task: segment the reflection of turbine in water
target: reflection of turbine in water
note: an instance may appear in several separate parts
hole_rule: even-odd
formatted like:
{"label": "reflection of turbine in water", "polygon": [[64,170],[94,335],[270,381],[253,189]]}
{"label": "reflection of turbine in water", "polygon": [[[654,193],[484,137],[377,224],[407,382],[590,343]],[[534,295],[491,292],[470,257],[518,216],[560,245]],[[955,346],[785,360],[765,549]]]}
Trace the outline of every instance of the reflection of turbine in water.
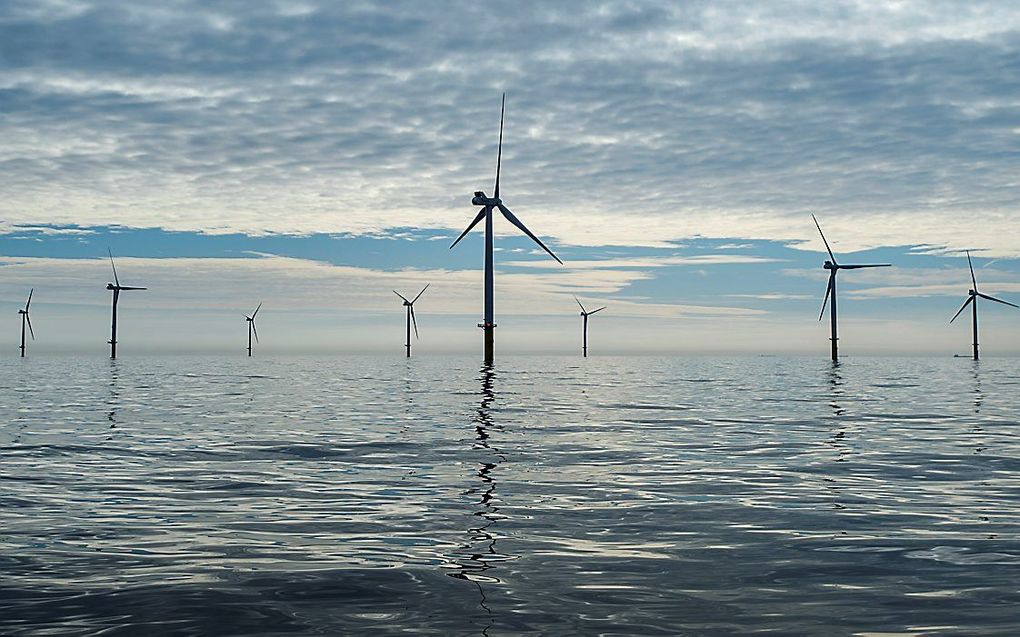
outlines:
{"label": "reflection of turbine in water", "polygon": [[[490,410],[495,397],[493,389],[494,372],[490,365],[484,365],[481,370],[482,396],[475,420],[476,441],[473,449],[486,451],[491,459],[481,462],[476,474],[481,484],[468,489],[466,495],[479,497],[477,509],[472,513],[479,519],[479,525],[469,528],[469,542],[463,546],[468,555],[454,560],[454,571],[448,574],[452,577],[472,582],[477,586],[481,597],[479,604],[489,616],[489,624],[481,631],[485,635],[494,622],[491,609],[486,605],[487,599],[481,583],[499,583],[499,579],[485,572],[496,567],[496,563],[509,558],[496,552],[497,535],[488,531],[496,521],[507,517],[500,514],[495,492],[496,488],[493,472],[507,458],[489,442],[492,431],[501,431],[500,427],[492,422]],[[475,548],[482,543],[482,549]]]}
{"label": "reflection of turbine in water", "polygon": [[830,407],[833,409],[835,416],[841,416],[845,413],[845,409],[840,405],[839,400],[845,397],[845,393],[842,387],[844,383],[839,371],[839,363],[835,362],[831,364],[829,382],[831,393]]}
{"label": "reflection of turbine in water", "polygon": [[112,429],[116,428],[116,417],[119,404],[118,363],[116,359],[110,358],[110,381],[109,381],[110,395],[107,405],[110,409],[107,413],[107,418],[110,424],[109,428]]}

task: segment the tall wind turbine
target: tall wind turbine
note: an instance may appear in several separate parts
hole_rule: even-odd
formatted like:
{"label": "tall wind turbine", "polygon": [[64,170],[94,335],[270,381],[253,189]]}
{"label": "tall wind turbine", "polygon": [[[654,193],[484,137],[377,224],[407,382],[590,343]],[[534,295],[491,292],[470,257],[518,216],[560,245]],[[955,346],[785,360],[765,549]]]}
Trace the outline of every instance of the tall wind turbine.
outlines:
{"label": "tall wind turbine", "polygon": [[394,290],[392,291],[403,300],[403,305],[406,309],[406,341],[405,343],[406,355],[409,359],[411,355],[411,339],[410,339],[412,323],[414,327],[415,338],[418,339],[418,330],[414,313],[414,304],[431,284],[429,282],[418,294],[414,299],[409,301],[407,298]]}
{"label": "tall wind turbine", "polygon": [[257,330],[255,326],[255,318],[262,304],[261,301],[251,316],[244,315],[248,326],[248,345],[247,347],[248,357],[252,357],[252,336],[254,333],[255,341],[258,342]]}
{"label": "tall wind turbine", "polygon": [[575,295],[575,300],[581,309],[581,315],[583,319],[583,356],[587,358],[587,350],[588,348],[587,343],[588,317],[606,308],[606,306],[588,312]]}
{"label": "tall wind turbine", "polygon": [[32,327],[29,315],[29,310],[34,288],[32,288],[24,309],[19,309],[18,312],[21,316],[22,320],[21,331],[21,338],[20,353],[21,357],[25,357],[26,353],[26,322],[33,341],[34,339],[34,331]]}
{"label": "tall wind turbine", "polygon": [[112,312],[112,325],[111,338],[109,342],[111,346],[111,358],[115,359],[117,350],[117,310],[120,292],[126,290],[146,290],[147,288],[143,287],[123,286],[119,284],[119,280],[112,255],[112,252],[108,249],[115,280],[115,283],[108,283],[107,289],[113,291]]}
{"label": "tall wind turbine", "polygon": [[[1020,306],[1016,306],[1008,302],[981,294],[977,289],[977,278],[974,274],[974,265],[970,259],[970,252],[968,249],[967,254],[967,263],[970,267],[970,282],[975,285],[969,290],[967,299],[950,321],[951,324],[966,309],[968,305],[972,306],[971,322],[974,332],[974,361],[978,360],[977,351],[977,297],[1015,308]],[[24,336],[22,333],[21,337],[23,340]]]}
{"label": "tall wind turbine", "polygon": [[497,156],[497,169],[493,197],[487,197],[483,191],[476,191],[472,200],[473,205],[483,206],[474,219],[450,247],[451,249],[481,221],[485,219],[484,256],[484,309],[483,322],[478,325],[484,332],[484,360],[486,364],[492,364],[494,345],[494,329],[496,325],[494,321],[493,278],[493,209],[497,207],[506,219],[534,241],[554,259],[562,264],[561,260],[526,227],[500,200],[500,180],[501,152],[505,106],[505,92],[502,99],[499,141]]}
{"label": "tall wind turbine", "polygon": [[825,309],[831,296],[830,316],[831,330],[831,356],[833,363],[838,361],[837,312],[836,275],[840,269],[857,269],[879,267],[890,267],[891,264],[843,265],[838,263],[813,213],[812,218],[822,238],[831,259],[824,262],[823,268],[830,271],[827,288],[820,315],[819,322],[824,315]]}

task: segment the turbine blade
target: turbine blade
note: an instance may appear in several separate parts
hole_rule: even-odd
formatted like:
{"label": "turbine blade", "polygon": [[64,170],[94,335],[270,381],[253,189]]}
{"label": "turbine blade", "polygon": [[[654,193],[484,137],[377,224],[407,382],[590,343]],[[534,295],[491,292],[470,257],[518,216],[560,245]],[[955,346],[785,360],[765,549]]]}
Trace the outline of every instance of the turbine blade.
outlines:
{"label": "turbine blade", "polygon": [[968,249],[967,254],[968,262],[972,279],[973,288],[976,293],[978,290],[976,282],[976,279],[971,259],[970,254]]}
{"label": "turbine blade", "polygon": [[416,340],[419,338],[417,325],[416,324],[416,320],[413,305],[409,306],[411,319],[412,319],[412,323],[414,328]]}
{"label": "turbine blade", "polygon": [[842,269],[860,269],[864,268],[887,267],[891,267],[891,264],[860,264],[858,265],[840,265],[839,267]]}
{"label": "turbine blade", "polygon": [[112,256],[112,252],[108,247],[109,256],[115,279],[115,283],[119,288],[119,280],[115,266],[114,260]]}
{"label": "turbine blade", "polygon": [[459,241],[465,236],[484,218],[487,208],[483,207],[478,213],[474,219],[455,241],[451,244],[450,249],[456,246]]}
{"label": "turbine blade", "polygon": [[121,291],[122,290],[147,290],[147,288],[146,287],[126,286],[120,286]]}
{"label": "turbine blade", "polygon": [[950,321],[950,323],[954,322],[957,317],[963,312],[970,303],[974,301],[975,296],[969,296],[968,298],[958,311],[952,318]]}
{"label": "turbine blade", "polygon": [[590,312],[589,311],[589,315],[596,313],[604,309],[608,306],[604,306]]}
{"label": "turbine blade", "polygon": [[977,295],[985,299],[1007,305],[1015,308],[1020,307],[1014,304],[976,291]]}
{"label": "turbine blade", "polygon": [[833,285],[833,282],[835,274],[831,272],[827,286],[825,295],[818,320],[821,321],[824,315],[825,311]]}
{"label": "turbine blade", "polygon": [[25,317],[28,325],[32,340],[35,341],[34,332],[31,322],[30,317],[26,311]]}
{"label": "turbine blade", "polygon": [[497,161],[497,170],[494,191],[494,197],[499,199],[499,193],[501,162],[501,150],[503,134],[504,117],[505,109],[505,91],[502,96],[501,111],[500,128]]}
{"label": "turbine blade", "polygon": [[251,317],[253,321],[258,312],[261,307],[262,303],[261,301],[251,316]]}
{"label": "turbine blade", "polygon": [[506,207],[502,204],[498,204],[498,207],[506,219],[521,230],[534,241],[559,263],[562,264],[562,261],[540,240]]}
{"label": "turbine blade", "polygon": [[831,249],[826,239],[814,214],[812,214],[812,219],[814,220],[815,224],[819,231],[833,264],[836,264],[837,262]]}
{"label": "turbine blade", "polygon": [[574,295],[575,300],[581,309],[582,313],[586,313],[586,311],[583,305],[575,295],[575,297]]}
{"label": "turbine blade", "polygon": [[394,294],[395,294],[402,299],[405,303],[409,303],[409,301],[402,295],[394,290],[393,289]]}
{"label": "turbine blade", "polygon": [[417,301],[428,288],[431,284],[432,283],[428,283],[419,293],[411,302],[411,304],[412,304]]}
{"label": "turbine blade", "polygon": [[33,287],[31,290],[30,288],[30,294],[27,301],[25,308],[26,312],[29,310],[30,305],[34,291]]}
{"label": "turbine blade", "polygon": [[258,344],[259,340],[259,339],[256,326],[254,320],[252,320],[251,323],[252,328],[255,339]]}

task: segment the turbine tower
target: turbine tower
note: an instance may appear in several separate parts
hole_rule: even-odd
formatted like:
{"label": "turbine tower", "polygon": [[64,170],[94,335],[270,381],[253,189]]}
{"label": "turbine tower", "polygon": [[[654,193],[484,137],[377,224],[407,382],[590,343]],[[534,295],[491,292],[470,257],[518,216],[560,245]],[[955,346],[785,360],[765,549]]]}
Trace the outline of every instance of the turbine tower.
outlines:
{"label": "turbine tower", "polygon": [[826,292],[819,318],[820,322],[824,314],[831,295],[830,315],[831,331],[831,357],[833,362],[838,362],[837,310],[836,276],[839,270],[846,269],[858,269],[880,267],[890,267],[891,264],[843,265],[838,263],[813,213],[812,218],[822,238],[831,259],[824,262],[823,268],[830,271]]}
{"label": "turbine tower", "polygon": [[493,270],[493,209],[497,207],[506,219],[534,241],[554,259],[562,264],[561,260],[518,219],[500,200],[500,182],[501,152],[505,106],[505,92],[502,99],[499,141],[497,156],[497,166],[493,198],[487,197],[483,191],[476,191],[472,200],[473,205],[482,206],[474,219],[450,247],[451,249],[461,241],[481,220],[485,219],[484,252],[484,309],[483,322],[477,325],[484,331],[484,363],[491,364],[493,360],[495,322],[494,317]]}
{"label": "turbine tower", "polygon": [[406,309],[406,341],[405,343],[406,357],[411,357],[411,339],[410,339],[412,323],[414,327],[415,338],[418,339],[418,331],[414,311],[414,304],[422,295],[430,285],[429,282],[410,302],[407,298],[394,290],[392,291],[403,300],[403,305]]}
{"label": "turbine tower", "polygon": [[588,317],[606,308],[606,306],[601,307],[590,312],[586,310],[575,295],[575,300],[581,309],[581,313],[580,314],[583,319],[583,356],[587,357],[587,352],[588,348],[587,343]]}
{"label": "turbine tower", "polygon": [[252,357],[252,336],[254,333],[255,341],[258,342],[257,330],[255,326],[255,317],[262,305],[261,301],[251,316],[244,315],[248,326],[248,341],[247,352],[248,357]]}
{"label": "turbine tower", "polygon": [[979,360],[978,318],[977,305],[977,298],[980,297],[992,301],[1004,304],[1016,308],[1020,306],[1002,300],[979,292],[969,251],[967,252],[968,263],[972,280],[973,288],[969,290],[969,295],[967,299],[958,311],[953,317],[950,322],[951,324],[964,310],[968,305],[972,305],[973,360]]}
{"label": "turbine tower", "polygon": [[20,356],[25,358],[26,352],[26,323],[32,340],[35,340],[34,335],[34,331],[31,324],[29,313],[30,305],[34,291],[34,287],[30,292],[30,293],[24,309],[19,309],[18,312],[22,317],[21,333]]}
{"label": "turbine tower", "polygon": [[115,283],[108,283],[107,289],[113,291],[112,310],[112,323],[111,338],[109,342],[111,346],[111,358],[115,359],[117,355],[117,310],[120,292],[126,290],[144,290],[148,289],[144,287],[122,286],[119,284],[119,280],[112,255],[112,251],[108,250],[114,275]]}

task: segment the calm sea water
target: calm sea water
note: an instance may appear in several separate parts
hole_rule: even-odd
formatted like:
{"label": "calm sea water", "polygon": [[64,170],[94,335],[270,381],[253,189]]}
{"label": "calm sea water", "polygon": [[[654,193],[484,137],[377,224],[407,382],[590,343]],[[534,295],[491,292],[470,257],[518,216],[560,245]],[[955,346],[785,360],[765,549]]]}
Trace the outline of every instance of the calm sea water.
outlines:
{"label": "calm sea water", "polygon": [[160,358],[7,360],[0,369],[0,634],[222,634],[653,635],[806,634],[1020,635],[1020,359],[850,359],[836,368],[823,359],[506,358],[487,371],[473,358],[394,358]]}

